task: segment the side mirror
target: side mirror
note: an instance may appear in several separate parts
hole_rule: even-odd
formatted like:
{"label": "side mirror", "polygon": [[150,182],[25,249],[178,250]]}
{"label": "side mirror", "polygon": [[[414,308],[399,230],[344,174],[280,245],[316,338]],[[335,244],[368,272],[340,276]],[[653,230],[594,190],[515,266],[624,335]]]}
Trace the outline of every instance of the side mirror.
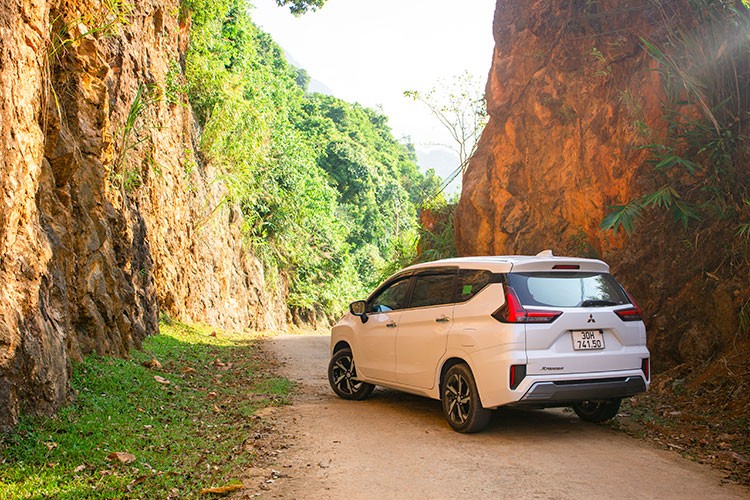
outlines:
{"label": "side mirror", "polygon": [[357,300],[359,301],[352,302],[349,307],[350,314],[360,317],[362,323],[366,323],[368,319],[366,312],[366,302],[363,300]]}

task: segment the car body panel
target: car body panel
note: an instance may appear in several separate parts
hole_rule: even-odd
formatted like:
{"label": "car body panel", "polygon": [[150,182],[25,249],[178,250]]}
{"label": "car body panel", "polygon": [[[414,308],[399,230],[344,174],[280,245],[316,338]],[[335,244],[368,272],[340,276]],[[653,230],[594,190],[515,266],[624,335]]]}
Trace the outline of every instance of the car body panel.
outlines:
{"label": "car body panel", "polygon": [[436,382],[434,374],[436,367],[446,351],[448,335],[453,323],[453,316],[454,304],[440,306],[409,309],[402,312],[396,339],[396,379],[399,383],[425,389],[430,389],[435,387]]}
{"label": "car body panel", "polygon": [[[359,378],[396,382],[396,335],[402,312],[401,310],[378,313],[369,315],[367,322],[359,326],[359,332],[352,348],[355,358]],[[360,318],[354,317],[351,323],[361,322]]]}
{"label": "car body panel", "polygon": [[[612,311],[617,308],[582,308],[560,309],[564,312],[552,324],[525,324],[528,362],[527,375],[545,374],[553,371],[557,373],[576,373],[639,369],[641,365],[641,358],[649,356],[644,342],[645,328],[641,321],[624,322]],[[596,330],[603,334],[604,349],[596,350],[574,350],[572,331]]]}

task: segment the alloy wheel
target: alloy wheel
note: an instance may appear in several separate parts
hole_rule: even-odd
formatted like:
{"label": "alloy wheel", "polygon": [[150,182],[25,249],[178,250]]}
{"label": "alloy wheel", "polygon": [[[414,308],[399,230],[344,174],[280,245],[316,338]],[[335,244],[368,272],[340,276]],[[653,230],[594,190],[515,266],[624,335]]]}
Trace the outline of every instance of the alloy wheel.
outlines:
{"label": "alloy wheel", "polygon": [[448,414],[450,419],[455,423],[459,425],[463,424],[469,416],[471,408],[470,388],[467,380],[460,373],[453,373],[448,380],[446,384],[446,395],[448,402]]}
{"label": "alloy wheel", "polygon": [[356,380],[356,370],[354,365],[353,358],[348,354],[337,359],[332,368],[333,380],[334,385],[343,393],[352,395],[360,388],[363,382]]}

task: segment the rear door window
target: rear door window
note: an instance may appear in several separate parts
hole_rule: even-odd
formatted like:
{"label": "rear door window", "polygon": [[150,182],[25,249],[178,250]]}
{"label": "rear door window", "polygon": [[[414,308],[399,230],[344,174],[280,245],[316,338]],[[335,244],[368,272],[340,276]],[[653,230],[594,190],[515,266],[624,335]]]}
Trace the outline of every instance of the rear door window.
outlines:
{"label": "rear door window", "polygon": [[629,304],[629,300],[619,285],[609,273],[574,272],[530,272],[528,273],[508,273],[508,283],[515,291],[523,305],[534,306],[573,307],[599,307]]}
{"label": "rear door window", "polygon": [[453,296],[456,273],[446,274],[418,275],[415,279],[416,281],[410,305],[411,308],[434,306],[453,303]]}

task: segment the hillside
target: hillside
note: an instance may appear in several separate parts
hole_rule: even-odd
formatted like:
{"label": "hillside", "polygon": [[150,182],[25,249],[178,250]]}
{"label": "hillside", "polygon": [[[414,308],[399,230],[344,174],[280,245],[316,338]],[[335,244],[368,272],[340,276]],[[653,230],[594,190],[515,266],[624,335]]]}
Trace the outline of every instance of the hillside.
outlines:
{"label": "hillside", "polygon": [[[305,92],[302,73],[288,64],[272,39],[253,25],[245,0],[140,0],[136,2],[71,1],[0,5],[0,90],[0,144],[5,153],[0,159],[0,294],[7,298],[0,307],[0,426],[15,424],[22,413],[51,413],[70,398],[71,363],[91,353],[124,357],[157,329],[158,315],[237,329],[283,329],[291,322],[327,322],[386,269],[395,256],[410,255],[417,232],[416,210],[424,191],[433,191],[439,180],[418,171],[412,149],[392,138],[385,116],[361,106]],[[286,2],[295,10],[323,2]]]}

